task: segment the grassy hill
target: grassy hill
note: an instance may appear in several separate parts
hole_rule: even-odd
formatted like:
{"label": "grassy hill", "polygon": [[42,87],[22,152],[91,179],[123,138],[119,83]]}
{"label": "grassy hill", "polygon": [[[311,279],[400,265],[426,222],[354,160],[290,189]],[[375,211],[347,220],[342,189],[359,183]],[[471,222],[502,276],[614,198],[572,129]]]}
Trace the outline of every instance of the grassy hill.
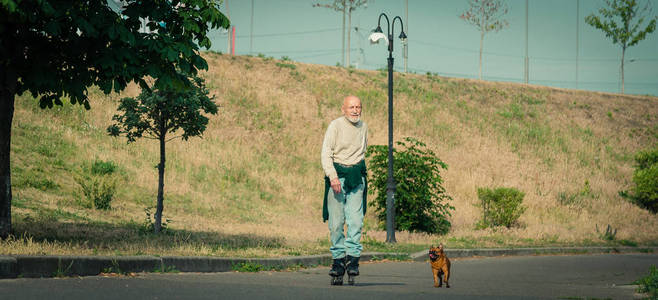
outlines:
{"label": "grassy hill", "polygon": [[[225,56],[208,53],[209,71],[203,74],[220,107],[202,138],[167,143],[164,219],[169,219],[166,233],[157,237],[148,233],[147,208],[155,206],[158,156],[157,142],[145,139],[129,145],[124,138],[111,138],[105,133],[121,97],[139,93],[133,86],[120,95],[104,95],[96,89],[90,90],[92,110],[70,105],[43,110],[28,94],[17,98],[12,141],[13,215],[16,238],[0,242],[1,254],[152,254],[269,256],[328,252],[328,228],[321,218],[323,184],[319,156],[324,131],[329,122],[339,115],[343,96],[354,93],[364,101],[363,119],[370,125],[370,144],[387,144],[387,79],[385,71],[368,71],[305,64],[262,57]],[[450,168],[442,174],[448,194],[453,197],[452,231],[443,237],[398,232],[398,251],[421,249],[431,243],[444,242],[447,247],[628,244],[658,245],[658,217],[623,200],[617,192],[631,188],[634,153],[658,145],[658,98],[646,96],[626,96],[507,83],[498,83],[424,75],[395,73],[395,139],[410,136],[423,140]],[[516,187],[526,193],[520,227],[507,230],[475,230],[480,213],[476,191],[478,187]],[[77,180],[90,169],[94,161],[110,162],[118,168],[114,175],[118,184],[111,211],[93,209]],[[386,250],[385,232],[378,228],[371,208],[366,220],[365,251]],[[615,241],[603,241],[596,229],[610,226],[618,230]]]}

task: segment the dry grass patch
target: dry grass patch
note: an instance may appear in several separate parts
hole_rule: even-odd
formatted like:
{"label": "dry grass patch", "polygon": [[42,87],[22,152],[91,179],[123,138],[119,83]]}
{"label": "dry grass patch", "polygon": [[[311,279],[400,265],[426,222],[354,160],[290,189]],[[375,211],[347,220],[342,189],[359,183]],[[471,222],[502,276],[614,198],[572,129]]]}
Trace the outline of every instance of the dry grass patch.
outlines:
{"label": "dry grass patch", "polygon": [[[210,69],[203,74],[221,109],[212,117],[203,138],[168,142],[165,181],[164,219],[169,219],[168,233],[158,237],[145,233],[146,209],[155,205],[158,153],[156,143],[146,139],[127,145],[125,139],[108,137],[105,130],[116,112],[117,99],[140,92],[134,85],[120,95],[104,95],[94,88],[90,92],[92,111],[69,105],[43,110],[28,95],[17,98],[12,145],[15,239],[0,243],[1,254],[76,254],[262,256],[327,253],[328,229],[321,221],[321,195],[324,189],[319,156],[323,134],[329,122],[340,115],[339,107],[344,95],[355,94],[364,100],[364,119],[370,126],[370,144],[387,144],[387,79],[384,72],[345,69],[263,58],[206,54]],[[421,75],[395,73],[395,138],[412,136],[426,143],[450,167],[442,174],[448,194],[453,197],[452,231],[444,237],[402,232],[397,233],[399,246],[384,245],[385,232],[378,228],[372,210],[367,215],[366,251],[411,251],[442,240],[447,247],[485,247],[619,244],[623,240],[642,245],[658,244],[658,218],[618,197],[618,191],[629,188],[633,170],[633,154],[658,143],[658,106],[656,97],[624,96],[505,83],[496,83]],[[475,230],[482,213],[477,206],[477,187],[514,187],[526,193],[524,205],[528,208],[520,220],[521,227],[505,230]],[[116,163],[121,181],[109,212],[81,207],[84,196],[72,176],[95,159]],[[609,225],[618,230],[615,241],[603,241],[595,229]]]}

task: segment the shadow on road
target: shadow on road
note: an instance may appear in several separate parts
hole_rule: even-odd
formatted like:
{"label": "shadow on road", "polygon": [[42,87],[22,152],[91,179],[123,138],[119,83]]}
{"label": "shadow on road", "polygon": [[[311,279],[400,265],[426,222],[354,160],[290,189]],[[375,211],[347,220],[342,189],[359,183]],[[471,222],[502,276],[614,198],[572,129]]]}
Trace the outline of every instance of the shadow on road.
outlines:
{"label": "shadow on road", "polygon": [[393,286],[403,286],[407,284],[402,283],[355,283],[355,286]]}

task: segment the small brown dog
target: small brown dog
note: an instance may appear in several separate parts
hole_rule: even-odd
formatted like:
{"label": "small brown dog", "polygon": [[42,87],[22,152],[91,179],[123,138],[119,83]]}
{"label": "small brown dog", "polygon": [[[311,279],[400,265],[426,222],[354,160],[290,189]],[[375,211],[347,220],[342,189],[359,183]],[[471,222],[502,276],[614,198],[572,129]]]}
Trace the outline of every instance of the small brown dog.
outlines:
{"label": "small brown dog", "polygon": [[443,282],[444,280],[447,288],[451,287],[448,282],[450,274],[450,261],[444,252],[443,245],[444,244],[440,244],[437,248],[432,245],[429,251],[430,263],[433,275],[434,283],[434,287],[442,287],[442,280],[441,276],[443,276]]}

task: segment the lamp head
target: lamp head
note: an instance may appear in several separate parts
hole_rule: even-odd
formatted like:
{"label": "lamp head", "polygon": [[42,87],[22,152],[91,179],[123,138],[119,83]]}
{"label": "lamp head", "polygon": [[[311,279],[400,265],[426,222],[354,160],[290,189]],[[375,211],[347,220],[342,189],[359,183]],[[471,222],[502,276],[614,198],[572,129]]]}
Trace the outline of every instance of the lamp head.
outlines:
{"label": "lamp head", "polygon": [[405,33],[403,32],[405,31],[402,31],[399,36],[399,37],[402,41],[406,41],[407,37]]}
{"label": "lamp head", "polygon": [[376,31],[370,34],[369,39],[371,44],[375,44],[379,43],[379,40],[384,39],[388,45],[388,39],[385,34],[384,35],[381,31],[381,29],[379,33],[375,30]]}

